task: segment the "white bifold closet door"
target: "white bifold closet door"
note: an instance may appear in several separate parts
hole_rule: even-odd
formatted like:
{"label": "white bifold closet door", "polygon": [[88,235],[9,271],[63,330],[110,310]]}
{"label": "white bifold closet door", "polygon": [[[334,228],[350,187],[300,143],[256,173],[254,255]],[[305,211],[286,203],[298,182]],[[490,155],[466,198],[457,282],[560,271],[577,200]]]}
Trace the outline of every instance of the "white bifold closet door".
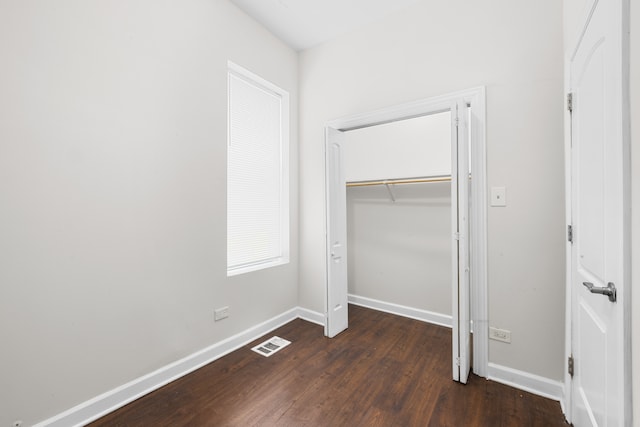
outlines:
{"label": "white bifold closet door", "polygon": [[329,286],[327,290],[325,336],[333,337],[348,328],[348,290],[347,251],[346,184],[344,169],[344,158],[343,153],[344,133],[335,129],[327,127],[326,132],[326,163],[327,167],[326,186],[327,190],[331,196],[327,201],[327,273]]}
{"label": "white bifold closet door", "polygon": [[454,256],[452,258],[452,328],[452,340],[453,344],[452,363],[453,379],[462,383],[467,382],[471,366],[470,288],[469,215],[469,154],[468,127],[467,120],[468,116],[466,103],[459,101],[452,109],[452,231]]}

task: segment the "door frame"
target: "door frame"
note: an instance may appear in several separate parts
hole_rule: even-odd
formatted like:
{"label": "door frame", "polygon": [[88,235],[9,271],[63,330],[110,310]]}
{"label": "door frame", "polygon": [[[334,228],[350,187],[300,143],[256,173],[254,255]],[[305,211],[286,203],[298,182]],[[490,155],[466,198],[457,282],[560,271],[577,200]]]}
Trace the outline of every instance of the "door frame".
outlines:
{"label": "door frame", "polygon": [[[460,100],[471,106],[470,129],[471,144],[470,151],[470,162],[473,175],[470,186],[471,192],[470,250],[473,254],[471,261],[471,276],[470,303],[473,337],[473,371],[477,376],[486,377],[488,369],[488,325],[487,286],[487,247],[486,132],[486,91],[484,86],[469,89],[407,103],[391,107],[329,121],[325,127],[325,136],[328,127],[343,132],[450,110],[452,105]],[[329,311],[327,304],[330,284],[327,273],[325,288],[325,335],[327,330]],[[325,216],[329,219],[330,194],[327,187],[325,193]],[[325,163],[325,178],[329,173],[329,165]],[[328,257],[324,260],[327,269]],[[329,141],[324,141],[327,147]]]}
{"label": "door frame", "polygon": [[[625,238],[623,245],[623,267],[624,281],[620,286],[616,283],[619,292],[625,295],[622,306],[623,332],[624,339],[623,376],[625,380],[623,401],[625,409],[624,419],[630,426],[632,421],[631,346],[631,183],[631,169],[630,152],[631,148],[630,123],[630,83],[629,79],[630,49],[629,20],[630,0],[610,0],[619,2],[621,9],[620,20],[617,24],[621,35],[621,71],[620,82],[622,90],[622,136],[623,162],[622,166],[623,194],[623,234]],[[573,355],[573,319],[572,243],[566,238],[565,289],[565,362]],[[572,222],[572,115],[567,104],[564,112],[565,134],[565,206],[567,231]],[[571,66],[598,2],[603,0],[589,0],[586,6],[573,44],[565,47],[565,63],[564,82],[565,94],[572,94]],[[572,405],[572,377],[565,368],[564,381],[564,395],[561,402],[568,423],[573,422]]]}

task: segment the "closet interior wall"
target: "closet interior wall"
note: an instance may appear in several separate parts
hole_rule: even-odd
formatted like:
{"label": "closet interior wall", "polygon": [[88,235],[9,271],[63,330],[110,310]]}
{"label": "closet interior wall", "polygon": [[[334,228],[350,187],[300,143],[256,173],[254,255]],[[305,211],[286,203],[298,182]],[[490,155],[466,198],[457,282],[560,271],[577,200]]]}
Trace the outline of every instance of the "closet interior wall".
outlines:
{"label": "closet interior wall", "polygon": [[373,180],[381,181],[406,178],[434,176],[446,177],[444,181],[365,185],[347,185],[348,291],[351,296],[371,299],[389,304],[394,304],[451,317],[451,183],[447,178],[451,173],[450,113],[446,112],[347,132],[345,148],[346,177],[348,182],[357,183]]}

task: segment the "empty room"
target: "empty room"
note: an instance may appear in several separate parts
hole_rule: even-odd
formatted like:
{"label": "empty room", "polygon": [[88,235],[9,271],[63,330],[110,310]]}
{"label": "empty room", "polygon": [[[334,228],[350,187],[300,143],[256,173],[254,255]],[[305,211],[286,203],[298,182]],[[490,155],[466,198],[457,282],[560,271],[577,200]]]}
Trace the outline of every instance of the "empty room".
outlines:
{"label": "empty room", "polygon": [[640,6],[631,0],[448,0],[113,0],[0,0],[0,427],[119,426],[640,426],[640,148]]}

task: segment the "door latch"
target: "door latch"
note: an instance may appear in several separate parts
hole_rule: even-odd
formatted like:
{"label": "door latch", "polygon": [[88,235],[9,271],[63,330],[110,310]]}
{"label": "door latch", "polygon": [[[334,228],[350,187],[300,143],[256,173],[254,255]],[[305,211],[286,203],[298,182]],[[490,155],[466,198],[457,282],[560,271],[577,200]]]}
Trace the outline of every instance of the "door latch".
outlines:
{"label": "door latch", "polygon": [[614,283],[609,282],[606,287],[598,287],[594,286],[592,282],[583,282],[583,285],[592,293],[596,294],[600,294],[608,296],[609,300],[612,302],[616,302],[617,298],[617,292]]}

